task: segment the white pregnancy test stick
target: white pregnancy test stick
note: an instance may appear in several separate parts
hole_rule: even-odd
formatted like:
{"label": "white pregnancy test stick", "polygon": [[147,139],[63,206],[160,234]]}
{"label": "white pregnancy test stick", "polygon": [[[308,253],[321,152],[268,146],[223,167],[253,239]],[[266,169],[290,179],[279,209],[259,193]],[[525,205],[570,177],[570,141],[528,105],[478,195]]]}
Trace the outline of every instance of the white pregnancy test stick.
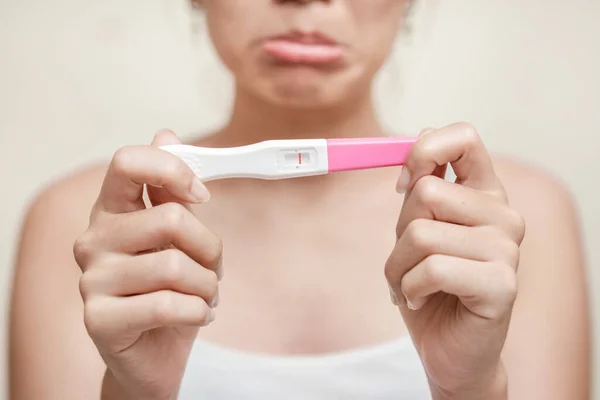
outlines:
{"label": "white pregnancy test stick", "polygon": [[207,181],[228,178],[251,178],[272,180],[321,175],[336,172],[403,165],[409,151],[417,138],[395,137],[377,137],[373,138],[270,140],[244,146],[225,148],[210,148],[187,145],[167,145],[160,148],[182,158],[201,181]]}

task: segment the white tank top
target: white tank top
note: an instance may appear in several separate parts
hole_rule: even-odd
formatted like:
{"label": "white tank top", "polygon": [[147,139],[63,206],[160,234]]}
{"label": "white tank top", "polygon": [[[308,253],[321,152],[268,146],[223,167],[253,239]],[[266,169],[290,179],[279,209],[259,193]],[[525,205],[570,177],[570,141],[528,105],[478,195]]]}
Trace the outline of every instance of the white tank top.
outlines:
{"label": "white tank top", "polygon": [[408,335],[399,339],[371,347],[321,355],[283,356],[252,353],[197,340],[190,354],[179,397],[182,400],[269,400],[273,399],[280,400],[359,400],[426,400],[431,398],[426,376],[420,359]]}
{"label": "white tank top", "polygon": [[[410,337],[407,335],[396,340],[375,346],[322,355],[296,356],[278,356],[245,352],[217,345],[197,339],[190,354],[180,393],[179,400],[336,400],[340,399],[347,400],[430,400],[431,395],[423,366]],[[450,165],[444,179],[454,182],[456,175]]]}

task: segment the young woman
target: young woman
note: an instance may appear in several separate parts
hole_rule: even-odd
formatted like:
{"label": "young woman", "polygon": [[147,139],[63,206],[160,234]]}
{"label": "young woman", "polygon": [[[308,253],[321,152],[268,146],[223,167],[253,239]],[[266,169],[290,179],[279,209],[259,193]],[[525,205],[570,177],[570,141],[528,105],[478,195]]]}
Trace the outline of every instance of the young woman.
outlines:
{"label": "young woman", "polygon": [[[11,400],[70,399],[444,399],[578,400],[589,398],[589,323],[583,260],[576,213],[568,192],[545,173],[489,155],[474,126],[458,122],[449,126],[424,129],[401,170],[386,168],[278,181],[231,179],[200,183],[182,161],[157,147],[180,142],[172,131],[159,131],[151,144],[120,148],[107,166],[94,166],[58,181],[38,196],[25,218],[16,267],[11,323]],[[235,77],[236,91],[230,120],[219,131],[189,143],[222,148],[270,139],[386,136],[377,120],[371,95],[372,79],[389,54],[411,4],[405,0],[205,0],[203,5],[211,38],[220,57]]]}

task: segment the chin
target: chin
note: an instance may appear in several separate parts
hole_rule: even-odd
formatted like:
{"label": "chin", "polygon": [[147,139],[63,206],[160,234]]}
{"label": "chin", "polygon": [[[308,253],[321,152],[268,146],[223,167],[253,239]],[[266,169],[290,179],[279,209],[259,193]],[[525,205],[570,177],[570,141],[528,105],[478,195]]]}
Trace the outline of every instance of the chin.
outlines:
{"label": "chin", "polygon": [[356,98],[358,84],[343,74],[328,73],[309,68],[296,68],[293,70],[279,71],[264,78],[255,81],[253,91],[270,103],[286,107],[300,109],[315,110],[333,107],[346,103],[349,99]]}
{"label": "chin", "polygon": [[276,84],[265,90],[260,91],[264,98],[270,103],[292,108],[305,109],[318,109],[327,108],[335,105],[341,102],[342,96],[337,95],[331,91],[319,86],[306,85],[291,83],[293,84]]}

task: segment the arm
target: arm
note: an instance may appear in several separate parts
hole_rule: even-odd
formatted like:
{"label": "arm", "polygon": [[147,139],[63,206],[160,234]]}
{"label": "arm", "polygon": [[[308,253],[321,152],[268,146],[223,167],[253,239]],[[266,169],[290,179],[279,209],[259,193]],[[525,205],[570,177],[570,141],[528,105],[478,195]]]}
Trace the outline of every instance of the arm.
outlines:
{"label": "arm", "polygon": [[586,400],[590,398],[590,361],[591,357],[588,294],[582,245],[576,210],[573,200],[565,189],[552,178],[540,173],[511,166],[504,171],[508,176],[502,178],[506,182],[518,182],[507,187],[513,206],[521,212],[527,222],[527,231],[522,247],[521,260],[518,273],[519,293],[514,309],[513,317],[505,348],[504,359],[508,375],[509,400]]}
{"label": "arm", "polygon": [[81,272],[73,257],[73,241],[87,226],[89,210],[96,194],[103,171],[99,169],[91,173],[87,172],[81,175],[56,184],[39,195],[29,208],[24,220],[16,258],[10,316],[10,398],[14,400],[63,400],[98,399],[105,366],[83,325],[83,305],[78,289]]}

